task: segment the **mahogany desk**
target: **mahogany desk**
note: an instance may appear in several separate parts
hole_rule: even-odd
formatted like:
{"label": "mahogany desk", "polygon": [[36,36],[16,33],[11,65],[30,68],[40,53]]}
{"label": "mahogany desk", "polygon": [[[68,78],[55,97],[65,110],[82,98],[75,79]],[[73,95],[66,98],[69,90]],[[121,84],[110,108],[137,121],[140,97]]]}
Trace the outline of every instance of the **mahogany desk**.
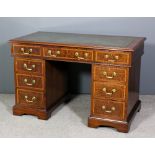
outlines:
{"label": "mahogany desk", "polygon": [[20,115],[27,114],[34,115],[41,119],[48,119],[58,104],[62,103],[69,91],[68,86],[68,78],[66,62],[87,63],[91,65],[91,73],[92,77],[91,84],[91,108],[90,115],[88,119],[88,127],[108,126],[116,128],[119,132],[128,132],[132,118],[133,118],[136,112],[140,110],[141,104],[139,98],[139,89],[140,73],[141,57],[144,51],[144,42],[145,38],[138,37],[118,36],[93,35],[81,34],[55,33],[53,32],[37,32],[32,34],[11,40],[12,50],[12,56],[14,56],[15,81],[16,91],[16,103],[13,109],[13,115]]}

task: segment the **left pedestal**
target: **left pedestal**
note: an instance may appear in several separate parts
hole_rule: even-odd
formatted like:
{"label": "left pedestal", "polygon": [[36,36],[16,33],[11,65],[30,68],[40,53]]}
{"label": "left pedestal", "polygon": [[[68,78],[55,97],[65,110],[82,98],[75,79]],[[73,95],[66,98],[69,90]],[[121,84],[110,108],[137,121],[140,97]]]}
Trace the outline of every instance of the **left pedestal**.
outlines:
{"label": "left pedestal", "polygon": [[36,116],[40,119],[47,120],[51,115],[51,113],[55,108],[57,106],[61,103],[62,98],[66,95],[68,90],[66,82],[67,78],[66,77],[67,75],[64,69],[65,65],[63,65],[60,63],[52,61],[49,61],[43,60],[41,56],[43,51],[41,47],[37,45],[31,45],[15,44],[14,46],[13,44],[12,52],[15,57],[14,60],[15,82],[16,89],[15,91],[16,99],[16,103],[14,107],[13,108],[13,114],[16,115],[32,115]]}

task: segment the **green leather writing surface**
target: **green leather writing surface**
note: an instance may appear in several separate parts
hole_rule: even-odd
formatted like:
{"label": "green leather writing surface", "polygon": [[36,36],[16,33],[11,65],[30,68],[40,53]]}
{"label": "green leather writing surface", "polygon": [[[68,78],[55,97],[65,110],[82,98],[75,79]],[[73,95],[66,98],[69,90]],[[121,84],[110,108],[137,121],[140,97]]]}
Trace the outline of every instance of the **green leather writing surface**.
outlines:
{"label": "green leather writing surface", "polygon": [[119,36],[113,36],[101,35],[83,34],[64,33],[47,32],[37,32],[32,34],[18,38],[14,39],[20,41],[27,41],[40,42],[57,43],[63,44],[86,45],[99,46],[114,47],[125,48],[127,47],[133,42],[137,39],[139,38],[137,37]]}

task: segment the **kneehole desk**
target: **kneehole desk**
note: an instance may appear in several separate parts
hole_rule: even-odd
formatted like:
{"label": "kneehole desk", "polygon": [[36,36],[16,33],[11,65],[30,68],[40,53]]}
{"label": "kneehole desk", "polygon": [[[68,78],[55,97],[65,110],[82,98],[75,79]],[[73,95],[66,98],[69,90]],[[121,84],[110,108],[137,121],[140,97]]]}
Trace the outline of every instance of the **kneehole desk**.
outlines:
{"label": "kneehole desk", "polygon": [[68,86],[68,73],[64,62],[86,63],[91,65],[91,108],[88,120],[88,127],[108,126],[116,128],[119,132],[128,132],[130,125],[132,119],[141,106],[141,103],[139,99],[139,89],[140,73],[141,57],[144,52],[144,42],[145,38],[141,37],[115,36],[96,35],[63,33],[47,32],[37,32],[32,34],[18,38],[10,40],[11,44],[11,52],[14,57],[14,66],[16,102],[13,108],[13,115],[20,115],[27,114],[36,116],[40,119],[46,120],[51,116],[51,112],[61,103],[69,99],[68,96],[69,91]]}

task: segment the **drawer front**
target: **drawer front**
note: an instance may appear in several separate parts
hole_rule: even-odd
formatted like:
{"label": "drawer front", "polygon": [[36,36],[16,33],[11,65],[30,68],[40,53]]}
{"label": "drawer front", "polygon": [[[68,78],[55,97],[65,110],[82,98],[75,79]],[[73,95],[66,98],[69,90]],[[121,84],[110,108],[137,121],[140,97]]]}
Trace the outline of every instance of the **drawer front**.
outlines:
{"label": "drawer front", "polygon": [[43,93],[32,91],[25,90],[19,89],[17,89],[16,97],[17,101],[17,104],[24,106],[32,107],[35,108],[33,107],[40,108],[44,108],[45,106],[44,102]]}
{"label": "drawer front", "polygon": [[46,57],[57,59],[60,58],[66,58],[67,54],[67,51],[65,50],[60,49],[62,48],[56,47],[44,47],[43,52],[43,56]]}
{"label": "drawer front", "polygon": [[69,49],[67,49],[67,58],[70,59],[78,61],[91,61],[89,62],[93,61],[93,51],[92,50],[80,49],[76,49],[72,48],[74,49],[71,48]]}
{"label": "drawer front", "polygon": [[54,59],[64,59],[64,60],[66,59],[76,61],[93,61],[93,51],[84,49],[69,48],[65,48],[51,47],[45,47],[43,51],[44,51],[43,53],[44,57],[46,57]]}
{"label": "drawer front", "polygon": [[98,62],[102,62],[110,64],[120,64],[129,65],[131,64],[130,59],[131,61],[130,54],[131,53],[125,52],[120,52],[114,51],[116,52],[112,51],[114,52],[110,51],[96,51],[95,54],[95,61]]}
{"label": "drawer front", "polygon": [[17,87],[18,87],[28,88],[39,89],[43,90],[44,88],[43,78],[38,76],[31,76],[18,74],[16,76],[16,81]]}
{"label": "drawer front", "polygon": [[42,75],[43,73],[44,61],[40,60],[24,59],[16,58],[15,61],[15,69],[17,73],[22,73],[33,74]]}
{"label": "drawer front", "polygon": [[106,118],[119,119],[119,120],[124,118],[124,109],[125,103],[123,102],[117,102],[105,100],[100,100],[97,99],[93,100],[93,114],[96,115],[100,116],[101,117]]}
{"label": "drawer front", "polygon": [[128,78],[127,79],[128,75],[128,68],[116,67],[108,66],[98,65],[94,65],[93,68],[93,74],[94,80],[99,81],[106,81],[121,82],[127,82]]}
{"label": "drawer front", "polygon": [[94,82],[94,88],[93,86],[94,90],[93,89],[94,93],[94,98],[108,99],[115,100],[125,100],[126,98],[126,86],[124,85],[116,84],[108,82]]}
{"label": "drawer front", "polygon": [[37,56],[37,57],[42,55],[41,48],[42,47],[35,45],[37,46],[33,45],[24,45],[18,44],[20,45],[15,44],[17,45],[13,45],[13,52],[16,56],[17,55],[21,56],[19,55],[24,56]]}

